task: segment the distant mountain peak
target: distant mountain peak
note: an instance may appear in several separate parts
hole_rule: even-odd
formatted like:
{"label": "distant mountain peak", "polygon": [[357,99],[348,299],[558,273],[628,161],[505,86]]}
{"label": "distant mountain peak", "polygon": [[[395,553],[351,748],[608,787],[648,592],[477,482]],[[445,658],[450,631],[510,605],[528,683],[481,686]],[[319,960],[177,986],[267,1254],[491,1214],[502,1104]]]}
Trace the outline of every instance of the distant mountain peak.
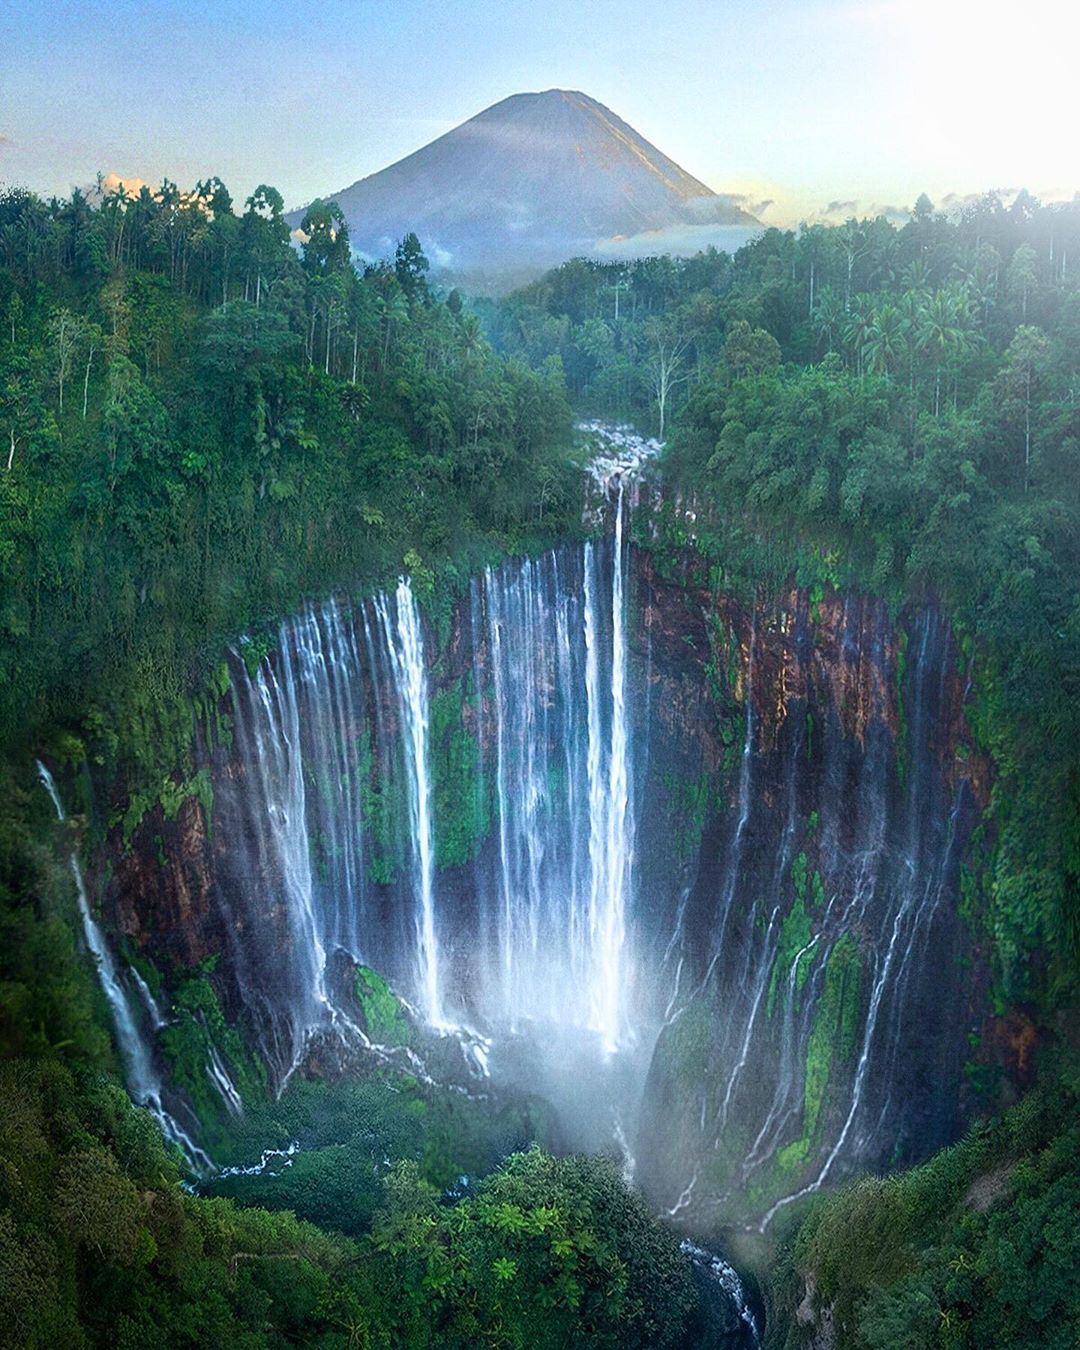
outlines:
{"label": "distant mountain peak", "polygon": [[401,160],[328,196],[342,207],[354,247],[368,257],[388,256],[404,233],[416,231],[436,270],[455,276],[485,277],[498,287],[575,256],[616,257],[645,252],[692,252],[729,230],[743,238],[760,223],[730,200],[717,194],[670,159],[603,104],[580,90],[551,89],[510,95]]}

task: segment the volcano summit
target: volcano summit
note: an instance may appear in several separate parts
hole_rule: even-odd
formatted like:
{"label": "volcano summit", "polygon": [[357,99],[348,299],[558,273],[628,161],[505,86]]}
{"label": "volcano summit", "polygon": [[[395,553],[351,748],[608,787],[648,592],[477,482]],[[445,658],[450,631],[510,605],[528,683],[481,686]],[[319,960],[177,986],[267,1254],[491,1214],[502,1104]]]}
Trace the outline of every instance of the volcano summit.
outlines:
{"label": "volcano summit", "polygon": [[[354,248],[371,258],[389,255],[405,232],[416,231],[436,271],[504,286],[575,256],[615,258],[666,252],[691,253],[709,245],[737,248],[760,223],[751,215],[689,174],[599,102],[578,91],[551,90],[514,95],[496,104],[398,162],[327,197],[343,209]],[[289,219],[297,227],[304,214],[296,211]]]}

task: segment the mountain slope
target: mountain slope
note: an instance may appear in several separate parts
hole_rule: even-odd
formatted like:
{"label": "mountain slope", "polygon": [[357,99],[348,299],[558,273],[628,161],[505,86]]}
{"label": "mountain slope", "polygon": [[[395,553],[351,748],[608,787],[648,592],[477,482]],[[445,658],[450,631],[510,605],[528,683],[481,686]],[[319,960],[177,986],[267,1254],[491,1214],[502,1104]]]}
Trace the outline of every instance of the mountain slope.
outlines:
{"label": "mountain slope", "polygon": [[[355,249],[371,257],[386,256],[405,232],[415,229],[435,267],[449,272],[498,274],[551,265],[574,255],[611,252],[614,241],[678,228],[692,236],[703,227],[756,227],[756,220],[683,170],[604,106],[580,92],[554,90],[510,96],[391,166],[329,196],[343,208]],[[665,251],[665,239],[653,234],[648,251]],[[291,223],[299,224],[303,212],[296,212]]]}

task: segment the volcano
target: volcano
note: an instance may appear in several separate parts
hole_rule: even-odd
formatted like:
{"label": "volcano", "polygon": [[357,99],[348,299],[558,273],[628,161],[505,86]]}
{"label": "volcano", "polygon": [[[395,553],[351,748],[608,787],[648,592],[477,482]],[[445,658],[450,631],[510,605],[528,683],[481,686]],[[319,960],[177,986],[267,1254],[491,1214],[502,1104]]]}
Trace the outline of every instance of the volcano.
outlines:
{"label": "volcano", "polygon": [[[337,202],[346,217],[354,250],[369,259],[391,256],[398,240],[410,230],[418,234],[436,274],[489,280],[498,288],[576,256],[615,259],[659,253],[691,254],[710,244],[731,249],[740,246],[759,225],[756,218],[685,171],[602,104],[579,91],[551,90],[510,96],[401,160],[325,198]],[[289,217],[294,227],[302,222],[302,210]]]}

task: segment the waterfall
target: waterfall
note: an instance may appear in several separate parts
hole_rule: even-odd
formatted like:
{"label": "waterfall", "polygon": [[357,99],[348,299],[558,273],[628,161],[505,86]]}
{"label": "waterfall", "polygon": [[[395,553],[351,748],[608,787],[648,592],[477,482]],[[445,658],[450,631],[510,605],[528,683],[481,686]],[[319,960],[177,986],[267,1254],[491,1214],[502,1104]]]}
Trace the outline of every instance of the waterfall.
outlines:
{"label": "waterfall", "polygon": [[588,546],[585,578],[587,669],[587,702],[589,711],[590,857],[592,868],[589,926],[595,953],[592,973],[593,1023],[610,1051],[616,1048],[621,1030],[627,885],[631,858],[632,825],[629,788],[624,579],[624,488],[621,480],[617,490],[611,601],[610,728],[608,743],[601,748],[599,705],[601,700],[595,605],[591,587],[592,551]]}
{"label": "waterfall", "polygon": [[688,1240],[683,1240],[680,1245],[681,1249],[690,1259],[692,1264],[702,1275],[707,1283],[716,1286],[735,1309],[744,1330],[743,1342],[756,1349],[761,1343],[761,1334],[742,1281],[734,1267],[716,1253]]}
{"label": "waterfall", "polygon": [[[936,730],[949,716],[954,661],[947,626],[932,609],[906,620],[910,650],[900,705],[898,629],[882,603],[854,594],[820,600],[805,588],[743,604],[688,573],[676,582],[630,541],[642,446],[629,436],[592,467],[599,528],[584,542],[488,567],[429,617],[407,578],[370,599],[332,598],[283,621],[268,654],[241,642],[232,657],[233,742],[207,751],[214,788],[215,882],[227,971],[280,1089],[314,1046],[363,1044],[353,988],[353,963],[375,968],[435,1033],[458,1038],[477,1076],[507,1074],[556,1100],[558,1074],[576,1076],[600,1147],[614,1138],[663,1207],[683,1217],[753,1192],[757,1218],[867,1161],[880,1164],[908,1146],[908,1122],[933,1112],[938,1142],[949,1138],[961,1063],[948,1060],[946,1089],[926,1099],[946,1039],[924,1029],[958,933],[951,898],[971,824],[970,796]],[[206,1067],[227,1109],[235,1107],[225,1061]],[[692,1063],[692,1077],[664,1082],[666,1061]],[[672,1174],[655,1181],[656,1153],[671,1157]],[[903,727],[908,769],[899,764],[897,728]]]}
{"label": "waterfall", "polygon": [[628,896],[634,827],[630,798],[630,732],[627,694],[625,597],[626,555],[620,493],[613,551],[586,543],[582,549],[487,570],[478,598],[488,614],[483,654],[490,669],[489,727],[494,745],[498,849],[492,875],[483,876],[477,900],[479,931],[498,934],[496,958],[500,976],[484,1000],[489,1017],[516,1027],[533,1019],[575,1025],[596,1034],[610,1051],[626,1030]]}
{"label": "waterfall", "polygon": [[[85,943],[94,963],[100,985],[110,1010],[116,1040],[124,1065],[128,1090],[135,1103],[149,1110],[158,1122],[165,1137],[180,1148],[191,1166],[197,1170],[211,1169],[211,1161],[164,1106],[162,1099],[162,1082],[155,1066],[151,1050],[143,1036],[105,934],[91,911],[81,864],[74,849],[68,860],[76,888],[77,904]],[[66,817],[56,784],[48,768],[39,760],[37,766],[38,775],[50,798],[59,821],[64,822]]]}
{"label": "waterfall", "polygon": [[[754,737],[745,703],[741,759],[730,763],[727,799],[698,856],[692,881],[671,887],[668,908],[676,928],[659,933],[660,964],[677,975],[654,1065],[657,1085],[642,1128],[665,1143],[666,1162],[647,1181],[680,1216],[728,1212],[766,1228],[779,1211],[861,1166],[886,1166],[950,1141],[957,1127],[964,1017],[963,1004],[940,997],[963,939],[954,904],[962,853],[974,819],[970,784],[950,763],[950,721],[958,678],[948,627],[933,609],[924,610],[899,631],[880,602],[850,595],[823,621],[802,596],[790,612],[758,603],[744,619],[740,678],[745,690],[757,686],[763,725]],[[692,1092],[681,1078],[665,1084],[664,1062],[705,1018],[711,1028]],[[688,982],[682,972],[696,962],[704,977]],[[910,649],[902,684],[899,643]]]}
{"label": "waterfall", "polygon": [[[330,668],[323,639],[324,627],[310,611],[282,629],[279,662],[261,662],[252,676],[240,679],[241,661],[233,685],[234,738],[245,767],[246,790],[242,795],[242,815],[232,827],[251,844],[239,867],[254,870],[260,891],[269,883],[275,907],[279,903],[287,923],[274,956],[274,977],[284,998],[267,995],[265,1005],[272,1014],[272,1027],[263,1048],[284,1084],[299,1062],[308,1030],[325,1020],[329,1007],[326,979],[327,954],[324,919],[316,894],[308,816],[308,791],[301,736],[309,726],[320,730],[321,755],[334,754],[336,738],[325,734],[324,719],[333,705],[328,688]],[[242,973],[248,964],[248,952],[238,951],[238,967]],[[250,990],[254,981],[241,975],[241,982]]]}
{"label": "waterfall", "polygon": [[410,581],[402,577],[396,591],[396,620],[392,621],[387,600],[381,597],[378,606],[396,675],[396,686],[405,738],[405,753],[408,770],[409,806],[417,908],[417,962],[423,1010],[428,1021],[436,1027],[443,1022],[440,986],[439,947],[436,932],[434,870],[434,847],[431,808],[431,783],[428,742],[429,724],[427,681],[421,625]]}
{"label": "waterfall", "polygon": [[[610,492],[613,529],[608,538],[489,568],[471,584],[468,619],[456,630],[456,666],[447,673],[448,655],[429,653],[420,609],[409,580],[365,603],[330,600],[282,623],[275,649],[250,669],[237,649],[232,664],[235,768],[215,793],[216,828],[242,846],[223,858],[233,968],[246,1003],[261,1008],[262,1044],[280,1087],[302,1059],[312,1035],[331,1029],[348,1036],[350,1019],[333,971],[337,953],[381,970],[433,1028],[520,1031],[537,1022],[581,1029],[613,1052],[632,1028],[633,741],[627,627],[627,465],[620,462]],[[447,782],[446,707],[454,718],[455,772],[467,774],[477,801],[490,794],[491,834],[460,879],[437,872],[442,821],[434,804],[462,791],[461,780]],[[432,701],[444,710],[439,746],[432,743]]]}

